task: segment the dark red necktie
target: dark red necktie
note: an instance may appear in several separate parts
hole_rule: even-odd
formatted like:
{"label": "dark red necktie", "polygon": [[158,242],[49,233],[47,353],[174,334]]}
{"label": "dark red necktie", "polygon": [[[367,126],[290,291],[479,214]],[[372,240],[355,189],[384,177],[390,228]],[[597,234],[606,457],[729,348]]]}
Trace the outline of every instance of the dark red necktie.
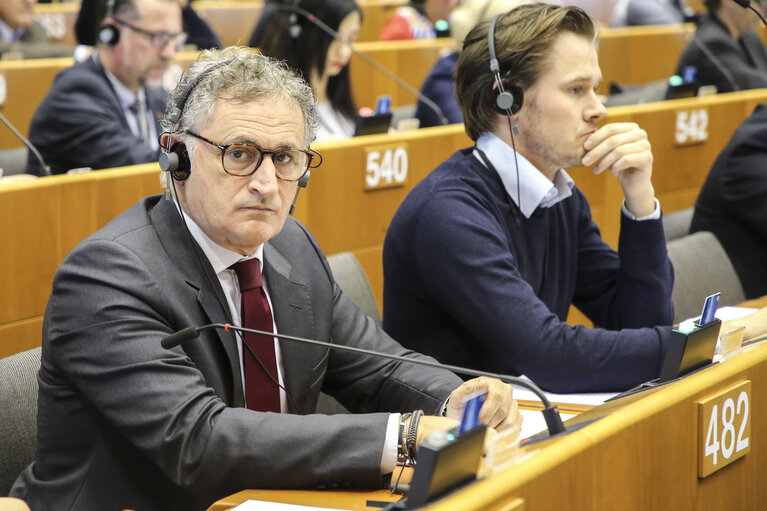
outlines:
{"label": "dark red necktie", "polygon": [[[243,364],[245,379],[246,407],[250,410],[280,412],[279,388],[275,382],[278,378],[276,358],[273,338],[252,334],[244,334],[244,341],[258,357],[263,367],[254,358],[243,346]],[[259,260],[254,258],[236,263],[233,267],[238,277],[241,293],[241,319],[243,327],[273,332],[273,322],[271,310],[264,290]]]}

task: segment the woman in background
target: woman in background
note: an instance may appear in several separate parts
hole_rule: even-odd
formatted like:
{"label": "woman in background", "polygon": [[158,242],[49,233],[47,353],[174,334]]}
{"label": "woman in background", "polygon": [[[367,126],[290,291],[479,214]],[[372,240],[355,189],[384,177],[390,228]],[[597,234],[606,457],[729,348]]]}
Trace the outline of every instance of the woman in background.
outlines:
{"label": "woman in background", "polygon": [[[456,63],[465,37],[474,26],[480,22],[489,20],[497,14],[507,12],[517,6],[526,3],[530,3],[530,0],[463,0],[460,5],[450,13],[449,19],[455,51],[440,58],[434,66],[425,80],[421,90],[422,94],[436,103],[450,123],[462,123],[463,119],[459,107],[455,98],[454,75]],[[420,120],[420,127],[437,126],[441,124],[440,120],[435,111],[419,100],[415,116]]]}
{"label": "woman in background", "polygon": [[341,41],[335,39],[303,16],[283,14],[262,39],[260,49],[263,54],[284,60],[307,80],[313,89],[320,126],[317,132],[317,141],[332,138],[348,138],[354,135],[356,108],[351,89],[348,64],[352,53],[349,47],[357,38],[362,20],[361,10],[354,0],[299,0],[297,7],[306,10],[339,34]]}
{"label": "woman in background", "polygon": [[387,21],[380,35],[380,40],[434,39],[438,36],[435,24],[441,20],[447,20],[451,11],[459,4],[459,0],[410,0],[409,5],[397,8]]}

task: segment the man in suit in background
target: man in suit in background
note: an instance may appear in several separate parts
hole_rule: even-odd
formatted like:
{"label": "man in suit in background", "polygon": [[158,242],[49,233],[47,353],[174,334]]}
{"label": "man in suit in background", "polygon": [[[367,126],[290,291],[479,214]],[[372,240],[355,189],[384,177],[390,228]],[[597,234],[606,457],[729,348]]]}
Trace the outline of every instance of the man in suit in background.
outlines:
{"label": "man in suit in background", "polygon": [[[752,29],[759,26],[759,17],[749,9],[745,9],[733,0],[704,0],[708,12],[699,24],[693,37],[683,52],[677,67],[676,75],[686,76],[685,68],[692,67],[696,69],[696,82],[701,85],[716,85],[718,92],[730,92],[748,89],[767,87],[767,52],[760,38]],[[751,2],[755,8],[762,10],[761,1]]]}
{"label": "man in suit in background", "polygon": [[[29,130],[30,141],[38,148],[53,173],[63,173],[71,169],[85,167],[101,169],[149,162],[157,159],[159,150],[156,143],[167,94],[159,85],[163,73],[186,38],[182,31],[181,8],[177,0],[115,0],[102,25],[96,52],[87,60],[59,73],[34,115]],[[39,163],[29,155],[28,173],[40,174]]]}
{"label": "man in suit in background", "polygon": [[767,146],[764,141],[767,131],[767,105],[759,105],[736,131],[729,142],[716,159],[697,198],[690,232],[710,231],[718,238],[733,264],[748,298],[756,298],[767,293],[767,212]]}
{"label": "man in suit in background", "polygon": [[34,20],[36,0],[0,0],[0,55],[9,54],[16,54],[22,58],[39,58],[72,56],[74,48],[68,45],[50,43],[48,36],[43,27],[38,22]]}
{"label": "man in suit in background", "polygon": [[[479,387],[489,391],[479,419],[499,429],[518,425],[519,417],[509,386],[488,377],[464,382],[448,371],[249,335],[242,339],[228,331],[208,330],[199,338],[172,349],[161,348],[160,339],[187,326],[226,322],[416,358],[424,357],[403,348],[374,325],[340,290],[316,241],[299,222],[287,216],[301,180],[317,156],[308,148],[317,127],[310,87],[283,64],[247,49],[234,48],[217,55],[208,52],[187,71],[170,99],[180,116],[166,120],[162,145],[170,150],[164,181],[175,200],[149,196],[75,248],[59,268],[45,315],[40,380],[37,460],[18,478],[11,495],[26,499],[33,509],[168,509],[203,510],[217,498],[247,488],[307,488],[330,484],[378,487],[387,482],[398,458],[406,456],[402,433],[414,422],[416,446],[433,431],[453,428],[461,413],[463,398]],[[313,415],[321,389],[360,415]],[[416,409],[432,414],[416,421],[399,413]]]}

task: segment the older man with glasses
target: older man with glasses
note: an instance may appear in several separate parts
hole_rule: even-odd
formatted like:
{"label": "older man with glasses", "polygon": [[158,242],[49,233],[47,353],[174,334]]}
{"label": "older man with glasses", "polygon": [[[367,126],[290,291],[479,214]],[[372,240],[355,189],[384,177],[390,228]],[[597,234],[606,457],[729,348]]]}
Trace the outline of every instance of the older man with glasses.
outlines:
{"label": "older man with glasses", "polygon": [[[39,149],[53,173],[63,173],[72,169],[86,167],[100,169],[149,162],[157,159],[159,151],[156,141],[160,133],[159,124],[168,95],[159,85],[163,74],[187,36],[182,31],[181,6],[177,0],[108,0],[105,19],[101,23],[96,50],[87,60],[61,72],[35,113],[30,126],[30,139]],[[39,175],[41,171],[36,160],[29,159],[28,172]]]}

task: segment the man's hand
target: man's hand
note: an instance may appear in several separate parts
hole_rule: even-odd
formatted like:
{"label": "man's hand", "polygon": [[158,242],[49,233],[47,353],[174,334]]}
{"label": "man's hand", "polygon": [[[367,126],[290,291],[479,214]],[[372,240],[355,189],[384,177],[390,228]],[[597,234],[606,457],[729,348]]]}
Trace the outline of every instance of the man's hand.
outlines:
{"label": "man's hand", "polygon": [[481,377],[467,381],[452,392],[448,402],[447,417],[457,420],[462,419],[465,398],[472,393],[483,389],[487,389],[487,396],[478,416],[480,422],[500,431],[521,425],[522,419],[515,401],[512,396],[512,387],[495,378]]}
{"label": "man's hand", "polygon": [[655,210],[654,191],[651,180],[653,157],[647,133],[634,123],[613,123],[605,125],[589,136],[584,143],[585,155],[582,161],[583,166],[595,164],[593,171],[597,174],[607,170],[620,181],[626,200],[626,207],[635,217],[639,218],[649,215]]}

